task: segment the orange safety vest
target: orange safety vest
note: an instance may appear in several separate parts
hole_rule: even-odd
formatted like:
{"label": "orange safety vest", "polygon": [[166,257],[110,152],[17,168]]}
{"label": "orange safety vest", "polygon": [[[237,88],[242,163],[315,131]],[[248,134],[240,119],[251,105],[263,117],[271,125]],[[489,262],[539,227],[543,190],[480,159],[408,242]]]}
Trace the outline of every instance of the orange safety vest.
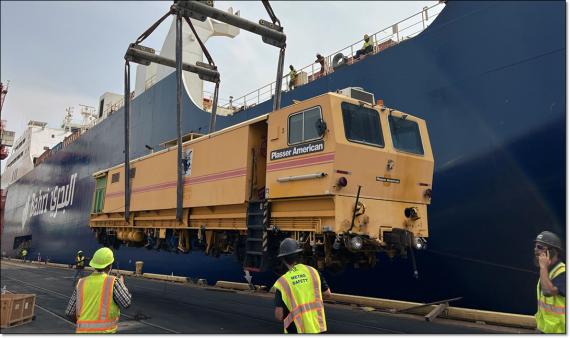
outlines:
{"label": "orange safety vest", "polygon": [[94,272],[90,277],[80,279],[77,285],[77,293],[76,308],[77,322],[76,333],[115,333],[119,322],[120,311],[118,306],[113,299],[113,292],[115,277],[107,275],[103,273]]}

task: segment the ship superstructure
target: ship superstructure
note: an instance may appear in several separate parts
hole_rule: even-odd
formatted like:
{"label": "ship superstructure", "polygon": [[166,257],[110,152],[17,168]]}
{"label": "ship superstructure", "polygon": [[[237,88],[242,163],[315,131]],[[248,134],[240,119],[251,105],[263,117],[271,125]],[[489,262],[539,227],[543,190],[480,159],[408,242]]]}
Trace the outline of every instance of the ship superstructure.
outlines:
{"label": "ship superstructure", "polygon": [[68,136],[73,133],[59,128],[49,127],[46,122],[35,121],[31,120],[28,123],[25,131],[14,143],[11,155],[6,160],[6,166],[2,178],[2,189],[5,189],[29,172],[33,169],[37,159],[47,150],[51,149],[60,143]]}

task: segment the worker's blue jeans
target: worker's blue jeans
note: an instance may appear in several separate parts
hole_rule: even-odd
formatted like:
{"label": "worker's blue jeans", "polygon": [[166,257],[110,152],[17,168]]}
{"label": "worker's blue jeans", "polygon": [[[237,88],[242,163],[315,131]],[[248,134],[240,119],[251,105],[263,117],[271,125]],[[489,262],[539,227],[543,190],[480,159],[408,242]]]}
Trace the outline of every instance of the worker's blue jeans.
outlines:
{"label": "worker's blue jeans", "polygon": [[356,53],[355,58],[358,59],[359,59],[361,55],[364,55],[372,52],[372,46],[370,45],[364,49],[358,50]]}
{"label": "worker's blue jeans", "polygon": [[84,279],[84,269],[76,269],[73,277],[73,285],[75,285],[77,276],[80,275],[82,279],[83,277]]}

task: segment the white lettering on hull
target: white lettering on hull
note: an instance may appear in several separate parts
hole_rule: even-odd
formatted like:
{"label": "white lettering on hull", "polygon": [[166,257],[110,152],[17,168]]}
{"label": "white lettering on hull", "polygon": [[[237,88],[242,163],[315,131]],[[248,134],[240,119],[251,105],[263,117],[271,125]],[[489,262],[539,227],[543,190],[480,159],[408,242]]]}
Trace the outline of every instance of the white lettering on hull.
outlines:
{"label": "white lettering on hull", "polygon": [[47,212],[49,205],[50,217],[56,218],[59,209],[64,214],[67,207],[73,204],[73,200],[77,173],[70,176],[70,182],[68,185],[60,187],[56,186],[52,191],[48,188],[47,192],[42,193],[42,190],[29,196],[24,207],[22,221],[22,230],[23,230],[28,219]]}

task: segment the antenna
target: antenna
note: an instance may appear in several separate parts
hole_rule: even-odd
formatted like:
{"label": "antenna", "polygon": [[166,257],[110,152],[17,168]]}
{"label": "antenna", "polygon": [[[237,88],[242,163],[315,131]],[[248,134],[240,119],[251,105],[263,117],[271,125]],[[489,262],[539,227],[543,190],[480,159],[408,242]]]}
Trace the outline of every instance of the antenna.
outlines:
{"label": "antenna", "polygon": [[93,107],[80,104],[78,105],[82,107],[81,113],[83,116],[83,118],[82,125],[86,125],[89,124],[90,120],[91,120],[96,116],[95,113],[95,108]]}
{"label": "antenna", "polygon": [[65,116],[63,121],[62,126],[64,129],[65,130],[67,130],[68,125],[70,125],[74,107],[68,107],[68,109],[66,109],[67,114]]}
{"label": "antenna", "polygon": [[0,94],[1,92],[0,101],[0,110],[1,112],[5,99],[6,95],[7,95],[9,83],[10,82],[9,79],[5,87],[4,86],[0,81]]}

